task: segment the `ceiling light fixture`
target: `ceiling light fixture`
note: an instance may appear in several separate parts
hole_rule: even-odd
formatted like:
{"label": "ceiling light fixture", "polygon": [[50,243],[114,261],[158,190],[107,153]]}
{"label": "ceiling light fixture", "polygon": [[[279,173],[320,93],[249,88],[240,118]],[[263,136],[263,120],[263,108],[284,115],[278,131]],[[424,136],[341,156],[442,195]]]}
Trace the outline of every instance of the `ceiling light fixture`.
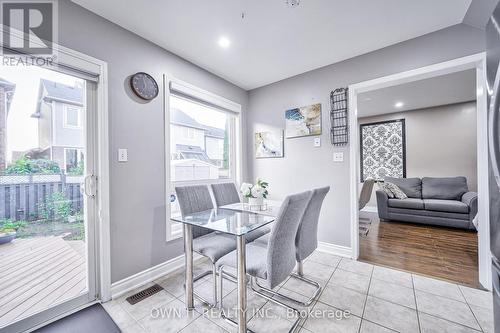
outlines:
{"label": "ceiling light fixture", "polygon": [[225,37],[220,37],[218,41],[219,46],[223,48],[227,48],[229,47],[231,43],[229,39]]}
{"label": "ceiling light fixture", "polygon": [[285,3],[291,7],[296,7],[300,4],[300,0],[285,0]]}
{"label": "ceiling light fixture", "polygon": [[402,102],[397,102],[397,104],[396,102],[394,106],[397,108],[400,108],[404,106],[404,103]]}

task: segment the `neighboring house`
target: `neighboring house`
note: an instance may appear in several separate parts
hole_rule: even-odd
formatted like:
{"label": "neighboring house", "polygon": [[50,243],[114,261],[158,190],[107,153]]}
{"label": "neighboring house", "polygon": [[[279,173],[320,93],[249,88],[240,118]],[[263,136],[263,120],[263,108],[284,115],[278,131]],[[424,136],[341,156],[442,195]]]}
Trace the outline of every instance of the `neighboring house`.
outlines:
{"label": "neighboring house", "polygon": [[7,120],[9,113],[10,107],[15,90],[16,85],[0,77],[0,171],[2,171],[6,168],[7,152]]}
{"label": "neighboring house", "polygon": [[173,160],[190,159],[196,159],[216,166],[222,169],[224,157],[224,144],[225,130],[213,127],[203,125],[179,109],[172,109],[171,116],[171,152]]}
{"label": "neighboring house", "polygon": [[51,160],[56,161],[62,170],[68,171],[76,167],[83,162],[84,150],[84,134],[83,130],[84,114],[83,108],[84,98],[84,92],[83,85],[77,83],[73,86],[42,79],[39,86],[39,96],[36,111],[31,117],[38,119],[38,125],[39,147],[42,151],[46,151]]}

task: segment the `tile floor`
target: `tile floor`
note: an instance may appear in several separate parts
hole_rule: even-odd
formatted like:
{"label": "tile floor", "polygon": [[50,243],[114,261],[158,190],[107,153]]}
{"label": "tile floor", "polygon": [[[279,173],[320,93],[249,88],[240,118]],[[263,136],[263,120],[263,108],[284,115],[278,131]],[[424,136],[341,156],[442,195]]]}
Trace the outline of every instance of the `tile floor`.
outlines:
{"label": "tile floor", "polygon": [[[308,318],[302,321],[300,333],[357,332],[365,333],[388,332],[421,332],[425,333],[458,332],[480,332],[493,333],[493,315],[491,293],[417,275],[355,261],[316,251],[304,265],[306,276],[315,279],[325,287],[319,298],[310,308]],[[163,286],[165,290],[133,306],[124,300],[136,290],[104,304],[105,308],[123,332],[192,332],[219,333],[236,332],[235,328],[221,319],[217,310],[209,310],[197,302],[195,311],[189,313],[184,309],[183,272],[177,271],[154,282]],[[256,332],[288,332],[294,319],[286,310],[256,295],[248,289],[249,328]],[[311,288],[291,278],[278,287],[281,292],[302,300],[313,293]],[[229,282],[224,283],[224,307],[229,309],[236,304],[236,284]],[[211,294],[211,276],[196,283],[195,289],[210,300]],[[211,267],[207,262],[197,261],[195,273]],[[346,310],[350,315],[344,316]]]}

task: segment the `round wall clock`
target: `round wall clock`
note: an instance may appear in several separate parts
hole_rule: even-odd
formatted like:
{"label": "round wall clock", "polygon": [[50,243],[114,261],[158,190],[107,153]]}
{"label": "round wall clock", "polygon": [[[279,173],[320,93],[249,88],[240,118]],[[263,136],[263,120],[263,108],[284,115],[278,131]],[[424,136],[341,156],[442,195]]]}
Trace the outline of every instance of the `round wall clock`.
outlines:
{"label": "round wall clock", "polygon": [[139,72],[131,76],[130,83],[131,87],[135,94],[142,99],[147,100],[151,100],[157,97],[159,90],[157,83],[152,76],[143,72]]}

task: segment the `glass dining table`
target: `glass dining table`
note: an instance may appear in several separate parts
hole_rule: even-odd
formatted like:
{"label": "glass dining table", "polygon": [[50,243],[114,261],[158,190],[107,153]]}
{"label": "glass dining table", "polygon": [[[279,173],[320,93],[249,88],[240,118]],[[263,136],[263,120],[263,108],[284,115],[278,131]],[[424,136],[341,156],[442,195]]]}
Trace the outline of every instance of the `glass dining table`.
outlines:
{"label": "glass dining table", "polygon": [[192,231],[193,227],[202,227],[217,232],[225,233],[235,236],[237,256],[237,279],[238,301],[237,305],[238,333],[247,333],[247,322],[246,309],[247,305],[246,274],[246,243],[245,236],[249,233],[271,223],[276,219],[272,216],[269,216],[250,211],[218,208],[208,210],[187,215],[178,214],[171,217],[173,221],[183,224],[183,232],[185,251],[185,288],[186,306],[188,310],[194,309],[193,276],[193,236]]}

